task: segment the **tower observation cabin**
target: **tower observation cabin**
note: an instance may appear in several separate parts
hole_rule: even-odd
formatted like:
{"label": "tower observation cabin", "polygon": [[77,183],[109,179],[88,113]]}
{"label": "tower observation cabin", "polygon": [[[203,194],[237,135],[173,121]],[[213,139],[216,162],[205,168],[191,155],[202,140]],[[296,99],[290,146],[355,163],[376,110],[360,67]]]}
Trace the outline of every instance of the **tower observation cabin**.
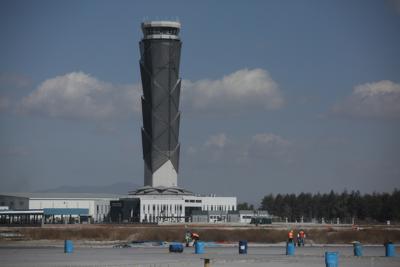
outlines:
{"label": "tower observation cabin", "polygon": [[179,33],[181,26],[182,25],[178,22],[172,21],[151,21],[147,22],[143,22],[141,26],[142,26],[142,31],[144,36],[143,39],[172,39],[179,40]]}

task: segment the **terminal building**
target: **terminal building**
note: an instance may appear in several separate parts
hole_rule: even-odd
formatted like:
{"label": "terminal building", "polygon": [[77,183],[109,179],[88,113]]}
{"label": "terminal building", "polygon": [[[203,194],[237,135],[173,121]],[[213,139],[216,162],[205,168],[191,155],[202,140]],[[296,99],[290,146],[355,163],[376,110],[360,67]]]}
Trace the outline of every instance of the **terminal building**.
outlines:
{"label": "terminal building", "polygon": [[137,222],[148,223],[171,222],[179,223],[188,222],[192,222],[192,216],[197,211],[215,211],[228,212],[236,210],[236,197],[218,197],[214,195],[204,196],[196,195],[184,189],[143,187],[135,192],[127,198],[121,199],[117,201],[111,201],[111,210],[110,217],[113,222]]}

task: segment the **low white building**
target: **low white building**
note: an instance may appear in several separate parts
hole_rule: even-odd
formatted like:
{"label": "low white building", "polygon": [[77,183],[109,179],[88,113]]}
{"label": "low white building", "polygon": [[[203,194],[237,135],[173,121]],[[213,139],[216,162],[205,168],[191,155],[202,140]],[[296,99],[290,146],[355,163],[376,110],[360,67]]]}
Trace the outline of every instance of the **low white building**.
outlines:
{"label": "low white building", "polygon": [[251,220],[254,216],[254,211],[252,210],[241,210],[237,213],[239,213],[239,222],[244,223],[250,224]]}
{"label": "low white building", "polygon": [[112,206],[111,217],[114,222],[145,222],[149,223],[168,222],[190,222],[193,211],[236,211],[237,201],[236,197],[218,197],[214,195],[205,196],[199,195],[195,195],[191,192],[178,187],[143,187],[134,192],[127,198],[112,202],[111,205]]}
{"label": "low white building", "polygon": [[54,209],[68,209],[83,208],[89,210],[88,217],[94,222],[103,222],[110,212],[110,201],[117,200],[122,197],[122,195],[106,194],[84,193],[5,193],[0,195],[4,195],[28,199],[28,209],[32,210],[49,208]]}
{"label": "low white building", "polygon": [[154,196],[148,195],[150,196],[140,196],[140,222],[146,221],[149,222],[154,222],[162,220],[176,222],[184,222],[186,217],[190,216],[193,210],[212,211],[232,211],[236,210],[236,197],[224,197],[202,196]]}

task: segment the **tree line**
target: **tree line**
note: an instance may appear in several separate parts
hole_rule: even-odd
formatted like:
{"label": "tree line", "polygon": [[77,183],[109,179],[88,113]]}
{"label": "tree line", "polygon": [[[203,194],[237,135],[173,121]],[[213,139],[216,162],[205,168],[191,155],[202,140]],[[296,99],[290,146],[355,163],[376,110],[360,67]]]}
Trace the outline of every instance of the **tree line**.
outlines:
{"label": "tree line", "polygon": [[270,214],[283,218],[288,218],[289,221],[299,221],[303,217],[304,221],[310,221],[313,219],[335,220],[339,218],[348,222],[354,219],[358,222],[362,221],[367,222],[386,222],[387,220],[396,221],[400,221],[400,191],[396,189],[391,193],[382,193],[362,194],[358,191],[347,192],[346,190],[341,193],[337,193],[333,191],[324,194],[319,193],[313,194],[309,193],[291,194],[271,194],[267,195],[262,199],[260,209],[267,210]]}

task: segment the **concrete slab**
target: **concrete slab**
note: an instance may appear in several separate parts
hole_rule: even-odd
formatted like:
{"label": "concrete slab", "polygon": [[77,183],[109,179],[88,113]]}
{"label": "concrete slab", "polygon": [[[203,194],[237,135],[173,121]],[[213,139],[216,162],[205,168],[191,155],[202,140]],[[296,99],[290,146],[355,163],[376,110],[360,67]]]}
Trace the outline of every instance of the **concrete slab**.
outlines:
{"label": "concrete slab", "polygon": [[311,247],[297,248],[295,256],[288,256],[284,255],[285,251],[283,247],[250,247],[247,255],[239,255],[237,247],[220,247],[206,248],[206,253],[201,255],[194,254],[194,248],[185,248],[184,253],[169,253],[167,248],[154,248],[150,247],[136,248],[76,248],[74,253],[70,254],[65,254],[62,248],[46,247],[37,248],[33,247],[15,248],[4,247],[0,248],[0,265],[5,267],[18,266],[41,266],[45,267],[50,266],[118,266],[142,267],[203,266],[203,258],[210,258],[212,267],[237,267],[241,266],[248,267],[271,266],[277,267],[286,266],[295,266],[299,267],[314,266],[324,266],[324,251],[339,251],[339,266],[360,267],[372,266],[389,267],[400,266],[400,257],[388,258],[384,257],[384,251],[383,247],[364,247],[364,257],[356,257],[352,256],[352,248],[347,246],[321,247]]}

